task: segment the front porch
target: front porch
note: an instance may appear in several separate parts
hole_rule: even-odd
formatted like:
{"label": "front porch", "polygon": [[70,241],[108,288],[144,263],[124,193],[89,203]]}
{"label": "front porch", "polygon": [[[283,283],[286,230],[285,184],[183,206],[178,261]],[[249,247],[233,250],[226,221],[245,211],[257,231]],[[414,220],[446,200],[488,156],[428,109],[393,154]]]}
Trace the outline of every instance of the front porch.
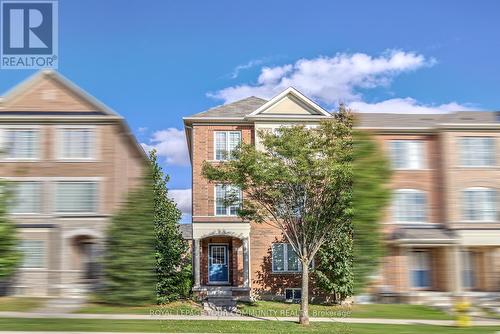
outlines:
{"label": "front porch", "polygon": [[232,223],[230,228],[220,229],[221,226],[218,224],[219,229],[213,230],[214,223],[210,223],[202,224],[198,223],[193,225],[193,265],[194,285],[193,290],[200,299],[217,298],[248,300],[250,296],[250,264],[249,227],[238,224]]}

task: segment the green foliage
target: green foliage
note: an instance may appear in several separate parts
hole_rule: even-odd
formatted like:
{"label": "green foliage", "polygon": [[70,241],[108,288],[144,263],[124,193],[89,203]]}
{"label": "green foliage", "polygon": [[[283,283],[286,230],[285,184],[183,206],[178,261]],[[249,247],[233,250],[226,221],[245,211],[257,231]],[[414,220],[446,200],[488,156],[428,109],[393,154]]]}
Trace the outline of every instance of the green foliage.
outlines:
{"label": "green foliage", "polygon": [[374,274],[379,265],[379,260],[383,254],[383,242],[380,222],[385,208],[390,198],[390,191],[387,185],[391,173],[389,162],[379,145],[370,134],[358,131],[354,133],[355,143],[353,166],[354,180],[354,195],[353,200],[354,212],[354,259],[353,263],[354,277],[354,294],[360,293],[367,283],[370,276]]}
{"label": "green foliage", "polygon": [[353,135],[354,139],[354,148],[353,171],[354,178],[353,199],[354,217],[352,226],[347,226],[343,230],[335,229],[322,247],[318,253],[315,274],[320,288],[327,293],[333,293],[337,301],[342,300],[354,293],[359,293],[367,283],[369,276],[373,274],[379,265],[378,260],[382,255],[383,248],[379,221],[389,198],[389,191],[386,184],[390,176],[389,163],[373,138],[365,132],[355,131]]}
{"label": "green foliage", "polygon": [[[321,246],[335,230],[350,229],[352,214],[352,188],[353,182],[352,159],[353,155],[352,126],[352,115],[343,107],[332,119],[321,122],[317,128],[310,129],[303,126],[281,127],[276,134],[263,132],[259,133],[264,149],[259,151],[253,145],[243,144],[234,154],[233,159],[223,164],[214,165],[206,162],[203,167],[203,173],[210,181],[231,184],[240,187],[244,193],[243,207],[239,212],[239,216],[248,221],[265,222],[279,228],[302,262],[302,290],[301,323],[307,323],[308,277],[307,268]],[[350,252],[350,248],[346,247],[338,251]]]}
{"label": "green foliage", "polygon": [[319,288],[324,292],[333,296],[333,302],[339,302],[352,295],[354,286],[353,261],[353,251],[352,224],[341,229],[336,229],[320,248],[315,259],[315,267],[314,274]]}
{"label": "green foliage", "polygon": [[6,282],[13,274],[19,265],[22,257],[17,247],[16,228],[12,221],[8,219],[8,211],[7,213],[9,196],[8,185],[4,181],[0,181],[0,282]]}
{"label": "green foliage", "polygon": [[121,305],[138,305],[155,303],[155,285],[156,281],[155,270],[155,246],[153,196],[151,181],[151,177],[145,177],[142,185],[128,194],[126,201],[117,214],[113,217],[107,232],[106,248],[103,263],[104,285],[100,292],[100,298],[102,302]]}
{"label": "green foliage", "polygon": [[192,275],[191,260],[188,252],[189,248],[188,244],[182,237],[178,224],[181,218],[181,213],[178,209],[174,201],[168,197],[167,183],[170,177],[165,176],[157,161],[157,155],[153,149],[150,153],[151,170],[153,183],[152,182],[154,196],[153,201],[156,242],[156,252],[155,250],[157,281],[156,287],[157,303],[164,303],[179,299],[181,297],[188,297],[190,293],[192,284]]}

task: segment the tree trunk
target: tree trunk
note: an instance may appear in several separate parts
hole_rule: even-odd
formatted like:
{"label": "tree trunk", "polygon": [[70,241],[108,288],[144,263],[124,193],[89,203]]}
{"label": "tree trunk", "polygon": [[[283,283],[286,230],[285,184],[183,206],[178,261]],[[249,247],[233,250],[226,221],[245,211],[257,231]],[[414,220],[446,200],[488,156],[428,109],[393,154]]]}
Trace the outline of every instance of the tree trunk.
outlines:
{"label": "tree trunk", "polygon": [[305,325],[309,325],[309,314],[308,310],[309,302],[309,267],[307,261],[306,263],[302,262],[302,283],[301,300],[301,304],[299,320],[300,324]]}

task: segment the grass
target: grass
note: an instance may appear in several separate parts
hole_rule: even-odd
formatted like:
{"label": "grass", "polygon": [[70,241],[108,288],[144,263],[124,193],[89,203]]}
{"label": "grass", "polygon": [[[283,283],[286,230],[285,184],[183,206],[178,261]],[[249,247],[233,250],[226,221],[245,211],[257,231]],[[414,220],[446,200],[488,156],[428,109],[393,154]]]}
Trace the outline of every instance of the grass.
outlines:
{"label": "grass", "polygon": [[178,301],[162,305],[131,306],[123,306],[95,303],[91,303],[76,311],[75,313],[93,314],[132,314],[151,315],[149,314],[158,315],[168,315],[172,314],[179,315],[200,315],[202,310],[200,305],[192,301]]}
{"label": "grass", "polygon": [[[345,306],[336,306],[318,305],[310,304],[310,317],[325,317],[329,318],[334,317],[371,318],[406,319],[416,319],[449,320],[454,318],[452,316],[440,310],[426,306],[419,305],[399,304],[376,304],[356,305],[351,307]],[[253,303],[239,303],[238,307],[243,314],[258,316],[298,316],[299,304],[291,304],[279,302],[258,301]]]}
{"label": "grass", "polygon": [[59,331],[63,332],[76,331],[83,331],[136,332],[148,332],[157,333],[161,332],[182,333],[188,332],[193,333],[350,333],[363,334],[394,333],[411,334],[430,333],[437,334],[441,333],[446,334],[456,333],[467,334],[492,334],[500,330],[500,327],[477,327],[462,329],[440,326],[410,325],[383,325],[361,324],[321,323],[312,323],[308,328],[291,322],[265,321],[198,321],[170,320],[166,321],[136,320],[112,320],[68,319],[18,319],[0,318],[0,330],[21,331]]}
{"label": "grass", "polygon": [[0,297],[0,311],[12,311],[25,312],[30,311],[42,306],[46,299],[40,298],[16,297]]}

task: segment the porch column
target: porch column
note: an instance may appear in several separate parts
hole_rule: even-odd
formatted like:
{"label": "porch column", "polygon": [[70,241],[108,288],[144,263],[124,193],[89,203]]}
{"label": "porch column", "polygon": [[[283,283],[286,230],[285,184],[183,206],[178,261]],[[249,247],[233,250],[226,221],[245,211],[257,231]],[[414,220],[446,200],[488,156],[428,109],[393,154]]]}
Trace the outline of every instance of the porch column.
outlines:
{"label": "porch column", "polygon": [[452,246],[450,250],[450,266],[449,270],[451,277],[452,288],[454,293],[458,295],[462,292],[462,269],[461,248],[458,246]]}
{"label": "porch column", "polygon": [[193,272],[194,278],[194,287],[200,287],[200,239],[194,239],[194,251],[193,255],[194,259],[194,268]]}
{"label": "porch column", "polygon": [[249,273],[249,240],[250,239],[246,238],[242,240],[243,242],[243,286],[245,287],[249,287],[249,280],[250,282]]}

